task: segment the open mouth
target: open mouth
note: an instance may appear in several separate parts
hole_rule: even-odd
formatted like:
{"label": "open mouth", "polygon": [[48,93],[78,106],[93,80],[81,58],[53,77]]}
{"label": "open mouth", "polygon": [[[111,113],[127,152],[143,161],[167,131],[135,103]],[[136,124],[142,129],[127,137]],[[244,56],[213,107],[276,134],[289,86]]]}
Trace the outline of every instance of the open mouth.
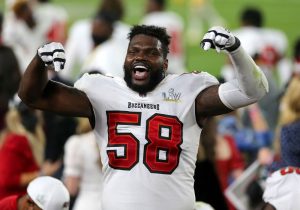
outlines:
{"label": "open mouth", "polygon": [[134,79],[139,80],[144,80],[148,77],[149,73],[149,68],[146,64],[142,63],[137,63],[133,65],[133,75]]}

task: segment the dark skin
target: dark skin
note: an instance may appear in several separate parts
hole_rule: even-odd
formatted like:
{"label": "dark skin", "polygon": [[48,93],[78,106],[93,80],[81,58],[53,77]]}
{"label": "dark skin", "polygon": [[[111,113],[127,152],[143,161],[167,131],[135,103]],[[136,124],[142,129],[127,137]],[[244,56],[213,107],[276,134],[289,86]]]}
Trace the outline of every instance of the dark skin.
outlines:
{"label": "dark skin", "polygon": [[[91,121],[94,117],[92,107],[88,98],[85,93],[75,88],[66,86],[56,82],[48,80],[44,65],[41,59],[37,56],[35,56],[27,68],[21,81],[18,93],[20,98],[29,106],[35,108],[49,111],[64,115],[78,117],[88,117]],[[152,86],[149,83],[152,73],[146,71],[162,69],[167,72],[168,64],[168,60],[163,55],[161,42],[154,37],[140,34],[133,37],[129,44],[127,53],[124,65],[129,65],[132,71],[127,73],[131,74],[131,83],[138,87]],[[218,94],[219,85],[214,85],[206,89],[199,94],[196,99],[196,113],[198,124],[202,127],[206,119],[209,116],[227,113],[231,111],[221,101]],[[134,63],[138,63],[147,67],[144,73],[145,69],[137,70],[142,72],[142,76],[136,74],[137,71],[134,67]]]}
{"label": "dark skin", "polygon": [[43,210],[37,206],[28,195],[25,195],[21,197],[18,200],[18,210]]}
{"label": "dark skin", "polygon": [[262,208],[262,210],[276,210],[276,208],[271,205],[272,204],[266,203]]}
{"label": "dark skin", "polygon": [[159,82],[164,78],[164,73],[168,67],[168,60],[164,58],[162,52],[162,48],[161,43],[156,40],[155,38],[149,39],[149,36],[141,35],[137,35],[130,43],[127,51],[127,55],[124,62],[125,80],[128,86],[134,90],[138,91],[139,93],[144,94],[154,89]]}

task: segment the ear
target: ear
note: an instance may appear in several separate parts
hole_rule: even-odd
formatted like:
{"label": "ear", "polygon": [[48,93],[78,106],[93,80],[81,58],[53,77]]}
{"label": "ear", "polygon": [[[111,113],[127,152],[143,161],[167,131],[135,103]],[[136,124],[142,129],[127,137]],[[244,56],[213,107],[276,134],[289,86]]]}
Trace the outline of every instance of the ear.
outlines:
{"label": "ear", "polygon": [[166,71],[167,71],[168,67],[168,59],[166,59],[168,58],[164,59],[163,70]]}

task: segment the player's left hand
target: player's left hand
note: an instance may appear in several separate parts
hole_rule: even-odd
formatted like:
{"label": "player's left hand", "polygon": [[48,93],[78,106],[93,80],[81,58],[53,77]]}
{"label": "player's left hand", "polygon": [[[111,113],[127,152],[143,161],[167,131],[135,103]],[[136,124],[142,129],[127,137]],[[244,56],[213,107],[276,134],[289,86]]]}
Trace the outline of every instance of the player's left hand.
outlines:
{"label": "player's left hand", "polygon": [[210,49],[211,48],[216,49],[217,52],[220,52],[222,50],[232,51],[238,48],[240,44],[239,40],[228,30],[220,26],[215,26],[211,28],[210,28],[206,34],[204,36],[200,44],[201,47],[206,51]]}

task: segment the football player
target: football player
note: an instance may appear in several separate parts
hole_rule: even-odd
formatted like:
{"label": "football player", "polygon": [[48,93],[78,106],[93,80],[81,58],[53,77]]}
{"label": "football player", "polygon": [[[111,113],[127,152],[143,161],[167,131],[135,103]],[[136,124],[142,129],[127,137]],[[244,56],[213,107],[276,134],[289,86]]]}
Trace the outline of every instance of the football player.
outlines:
{"label": "football player", "polygon": [[211,28],[204,36],[201,45],[204,50],[215,48],[218,52],[224,51],[229,53],[236,70],[236,78],[223,84],[219,84],[218,80],[213,76],[205,72],[177,74],[166,74],[168,67],[168,57],[170,38],[165,28],[148,25],[135,25],[128,35],[129,43],[124,63],[124,79],[94,74],[84,74],[75,84],[73,88],[48,80],[45,68],[51,66],[58,71],[63,69],[65,63],[63,46],[59,43],[49,43],[39,48],[37,54],[29,65],[23,76],[18,93],[21,99],[27,104],[32,107],[65,115],[89,118],[100,146],[100,151],[103,168],[103,185],[102,206],[103,210],[141,210],[192,210],[195,204],[194,185],[194,171],[200,133],[207,117],[215,115],[227,113],[238,108],[256,102],[265,95],[268,90],[268,85],[266,77],[240,45],[240,41],[227,30],[218,26]]}

